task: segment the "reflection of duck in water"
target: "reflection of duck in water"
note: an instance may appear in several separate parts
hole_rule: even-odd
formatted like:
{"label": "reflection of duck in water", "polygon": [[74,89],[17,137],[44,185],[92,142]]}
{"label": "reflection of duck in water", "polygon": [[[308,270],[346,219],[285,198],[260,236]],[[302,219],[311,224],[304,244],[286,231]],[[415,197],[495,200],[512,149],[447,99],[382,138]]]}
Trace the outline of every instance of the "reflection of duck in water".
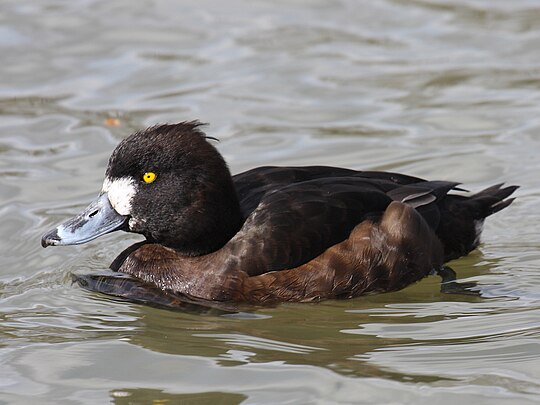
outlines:
{"label": "reflection of duck in water", "polygon": [[155,297],[184,297],[207,301],[260,303],[286,301],[309,301],[327,298],[347,298],[369,293],[398,290],[434,272],[440,272],[446,280],[452,270],[442,271],[444,262],[466,255],[477,246],[484,218],[508,206],[514,199],[506,199],[517,187],[493,186],[469,197],[449,193],[458,183],[442,181],[429,181],[400,174],[380,172],[363,172],[333,167],[259,167],[232,177],[222,157],[201,132],[197,121],[157,126],[132,135],[120,143],[110,158],[102,191],[83,213],[67,221],[43,237],[42,246],[81,244],[118,229],[142,234],[147,240],[129,247],[116,258],[111,267],[115,271],[128,274],[142,281],[130,291],[122,291],[126,284],[111,284],[105,292],[138,300],[161,301]]}

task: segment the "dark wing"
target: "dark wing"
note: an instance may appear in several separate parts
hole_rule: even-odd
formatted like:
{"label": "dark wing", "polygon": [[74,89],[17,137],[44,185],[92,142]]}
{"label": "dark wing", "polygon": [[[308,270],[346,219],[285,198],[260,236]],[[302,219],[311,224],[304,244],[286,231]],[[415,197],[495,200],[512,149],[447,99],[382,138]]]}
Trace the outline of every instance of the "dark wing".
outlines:
{"label": "dark wing", "polygon": [[282,167],[267,166],[256,168],[233,176],[233,181],[239,198],[242,212],[246,219],[259,204],[263,196],[270,191],[282,188],[294,184],[321,178],[333,178],[347,176],[352,176],[358,172],[348,169],[322,166],[300,167]]}
{"label": "dark wing", "polygon": [[329,178],[331,179],[343,177],[356,177],[364,179],[377,185],[379,189],[387,191],[395,188],[396,186],[424,182],[425,180],[418,178],[401,174],[389,172],[365,171],[358,171],[344,168],[324,166],[286,167],[267,166],[256,168],[233,176],[233,180],[239,197],[244,218],[247,218],[251,213],[259,204],[262,198],[267,192],[294,184],[313,180]]}
{"label": "dark wing", "polygon": [[262,167],[234,176],[234,180],[246,220],[241,230],[226,246],[232,268],[238,263],[245,263],[243,270],[252,275],[297,267],[316,257],[333,245],[346,239],[355,226],[367,218],[376,222],[392,200],[404,202],[416,208],[432,229],[436,230],[440,222],[440,209],[448,191],[455,188],[458,183],[439,181],[427,181],[419,178],[388,172],[363,172],[340,168],[320,166],[305,167]]}
{"label": "dark wing", "polygon": [[307,262],[320,254],[329,247],[346,239],[354,227],[367,218],[379,216],[393,200],[377,186],[357,177],[338,177],[312,180],[272,189],[260,196],[260,202],[247,218],[242,228],[225,247],[232,262],[246,263],[245,271],[252,275],[260,274],[270,271],[292,268]]}
{"label": "dark wing", "polygon": [[420,183],[404,185],[388,191],[388,194],[393,200],[405,203],[415,208],[421,214],[428,224],[433,230],[437,230],[439,226],[441,218],[441,209],[448,193],[451,190],[456,190],[459,183],[455,182],[439,181],[425,181]]}

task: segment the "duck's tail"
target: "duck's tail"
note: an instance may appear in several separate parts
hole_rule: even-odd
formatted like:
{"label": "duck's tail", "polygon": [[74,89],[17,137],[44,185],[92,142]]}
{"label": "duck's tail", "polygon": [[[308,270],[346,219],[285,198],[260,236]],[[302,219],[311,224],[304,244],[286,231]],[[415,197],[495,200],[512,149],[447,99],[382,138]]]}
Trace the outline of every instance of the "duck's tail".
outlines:
{"label": "duck's tail", "polygon": [[482,220],[488,216],[493,214],[509,206],[516,198],[507,198],[516,191],[519,187],[514,185],[505,187],[503,188],[504,183],[501,183],[487,188],[470,197],[471,202],[478,206],[478,213],[480,217],[474,219],[480,219]]}
{"label": "duck's tail", "polygon": [[456,195],[448,195],[445,200],[441,215],[441,221],[436,233],[443,244],[445,252],[445,261],[452,260],[467,254],[478,246],[483,225],[485,218],[509,206],[514,200],[514,198],[508,198],[519,186],[509,186],[503,187],[502,183],[487,188],[469,197]]}

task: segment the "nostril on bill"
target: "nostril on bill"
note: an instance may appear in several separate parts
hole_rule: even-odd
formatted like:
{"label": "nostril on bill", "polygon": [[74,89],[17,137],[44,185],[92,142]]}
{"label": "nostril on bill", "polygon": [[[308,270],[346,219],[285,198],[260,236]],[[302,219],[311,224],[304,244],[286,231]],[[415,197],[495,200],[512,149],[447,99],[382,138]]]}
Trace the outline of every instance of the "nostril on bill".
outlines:
{"label": "nostril on bill", "polygon": [[96,211],[92,211],[89,215],[90,218],[94,217],[99,211],[100,210],[94,210]]}

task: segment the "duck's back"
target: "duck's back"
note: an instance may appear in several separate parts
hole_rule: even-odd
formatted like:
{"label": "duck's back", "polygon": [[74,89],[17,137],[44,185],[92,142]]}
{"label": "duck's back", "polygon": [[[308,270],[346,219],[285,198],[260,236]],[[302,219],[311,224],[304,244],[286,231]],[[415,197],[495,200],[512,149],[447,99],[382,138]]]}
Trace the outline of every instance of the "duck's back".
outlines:
{"label": "duck's back", "polygon": [[392,172],[358,171],[344,168],[325,166],[288,167],[270,166],[265,166],[249,170],[233,176],[233,180],[240,200],[243,213],[246,218],[257,206],[262,198],[267,192],[276,190],[296,184],[314,180],[324,180],[327,184],[332,183],[333,179],[348,177],[363,178],[372,184],[376,184],[380,190],[390,190],[403,185],[426,182],[422,179]]}

